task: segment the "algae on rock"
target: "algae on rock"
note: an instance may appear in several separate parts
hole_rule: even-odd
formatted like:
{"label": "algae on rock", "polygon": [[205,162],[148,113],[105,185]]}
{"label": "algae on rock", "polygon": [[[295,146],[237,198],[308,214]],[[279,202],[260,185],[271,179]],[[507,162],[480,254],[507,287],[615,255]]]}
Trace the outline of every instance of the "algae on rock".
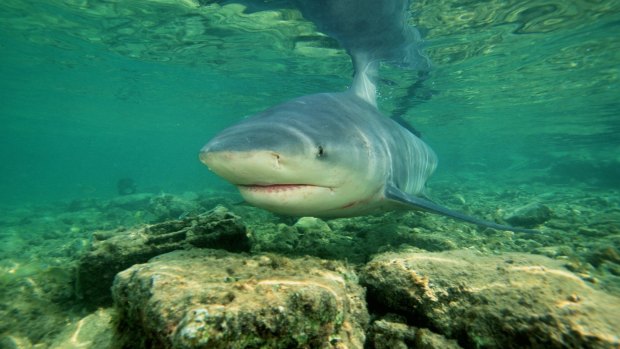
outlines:
{"label": "algae on rock", "polygon": [[146,343],[155,347],[178,348],[243,348],[250,347],[273,348],[362,348],[365,338],[364,329],[369,320],[366,308],[364,289],[357,284],[354,272],[339,262],[325,261],[309,257],[294,259],[272,255],[260,255],[250,256],[217,250],[177,251],[154,258],[149,263],[136,265],[118,274],[113,287],[115,305],[120,315],[118,330],[121,342],[128,348],[144,348]]}
{"label": "algae on rock", "polygon": [[620,299],[594,289],[577,276],[562,267],[562,263],[540,256],[518,253],[504,254],[500,256],[484,256],[461,250],[438,253],[388,253],[377,256],[363,268],[361,279],[368,288],[369,302],[375,302],[449,338],[458,340],[461,346],[475,348],[519,348],[528,347],[561,348],[618,348],[620,344],[618,333],[620,326]]}
{"label": "algae on rock", "polygon": [[200,216],[165,222],[126,231],[95,233],[91,249],[80,257],[78,265],[76,286],[78,295],[88,303],[95,305],[105,304],[111,301],[110,287],[116,274],[121,271],[137,263],[143,263],[158,255],[180,249],[197,248],[219,248],[232,251],[249,251],[250,245],[245,226],[237,216],[220,206]]}

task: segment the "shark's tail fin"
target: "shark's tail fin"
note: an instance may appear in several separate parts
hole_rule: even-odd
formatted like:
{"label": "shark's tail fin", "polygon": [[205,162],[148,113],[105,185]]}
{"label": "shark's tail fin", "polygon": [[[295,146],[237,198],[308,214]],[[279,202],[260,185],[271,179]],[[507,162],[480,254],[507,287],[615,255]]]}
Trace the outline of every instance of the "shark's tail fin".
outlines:
{"label": "shark's tail fin", "polygon": [[319,30],[338,40],[351,56],[355,66],[355,76],[351,90],[372,104],[376,106],[375,93],[375,77],[377,73],[379,62],[383,61],[402,67],[411,69],[426,70],[430,69],[430,61],[422,54],[420,46],[421,40],[419,32],[407,23],[409,11],[410,0],[298,0],[301,9],[305,17],[314,22]]}

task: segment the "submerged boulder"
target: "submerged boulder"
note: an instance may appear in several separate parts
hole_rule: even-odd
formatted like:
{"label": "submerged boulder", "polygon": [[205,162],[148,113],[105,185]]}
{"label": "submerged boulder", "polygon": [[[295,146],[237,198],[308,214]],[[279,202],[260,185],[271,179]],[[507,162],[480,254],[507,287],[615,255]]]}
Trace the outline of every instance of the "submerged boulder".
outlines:
{"label": "submerged boulder", "polygon": [[365,348],[380,349],[462,349],[454,340],[450,340],[425,328],[417,328],[409,326],[401,321],[393,321],[389,319],[378,319],[371,324],[367,333],[368,339]]}
{"label": "submerged boulder", "polygon": [[540,256],[516,253],[494,256],[482,256],[469,251],[450,251],[439,253],[387,253],[378,256],[364,267],[361,276],[362,282],[368,286],[369,301],[414,320],[416,326],[426,327],[448,338],[457,340],[461,346],[472,348],[618,348],[620,344],[618,333],[620,326],[620,299],[594,289],[575,275],[563,268],[560,262]]}
{"label": "submerged boulder", "polygon": [[113,312],[109,309],[100,309],[74,322],[68,323],[48,348],[51,349],[110,349],[114,348],[113,339]]}
{"label": "submerged boulder", "polygon": [[236,252],[249,251],[250,245],[246,227],[242,223],[239,217],[220,206],[200,216],[165,222],[129,230],[121,231],[98,232],[93,235],[94,239],[90,250],[81,256],[78,263],[76,288],[78,295],[88,303],[98,305],[111,302],[110,288],[114,278],[117,273],[137,263],[143,263],[158,255],[180,249],[197,248],[219,248]]}
{"label": "submerged boulder", "polygon": [[516,226],[529,228],[533,228],[546,222],[553,217],[553,211],[548,206],[538,202],[534,202],[529,204],[516,208],[506,214],[504,220],[509,223]]}
{"label": "submerged boulder", "polygon": [[308,257],[293,259],[272,255],[249,256],[216,250],[177,251],[154,258],[149,263],[136,265],[118,274],[113,285],[114,300],[119,316],[117,331],[124,347],[135,348],[155,347],[172,348],[362,348],[365,338],[364,329],[369,320],[365,304],[364,291],[356,282],[355,273],[340,262],[326,261]]}

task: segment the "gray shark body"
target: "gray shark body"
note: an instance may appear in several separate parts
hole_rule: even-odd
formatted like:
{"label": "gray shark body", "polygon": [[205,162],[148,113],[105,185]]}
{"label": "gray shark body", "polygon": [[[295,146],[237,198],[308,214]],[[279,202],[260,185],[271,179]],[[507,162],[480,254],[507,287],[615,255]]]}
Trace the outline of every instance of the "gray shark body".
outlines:
{"label": "gray shark body", "polygon": [[[436,168],[437,158],[431,148],[415,135],[394,121],[380,113],[376,106],[374,82],[379,61],[387,61],[411,67],[422,65],[428,67],[427,63],[420,62],[416,31],[406,25],[404,10],[409,1],[399,0],[387,0],[379,2],[368,0],[309,0],[299,2],[302,12],[322,29],[339,40],[352,57],[355,68],[355,75],[351,88],[346,92],[314,94],[297,98],[250,117],[223,131],[203,147],[199,157],[212,171],[238,187],[242,196],[251,204],[280,214],[322,217],[347,217],[397,209],[415,209],[428,211],[490,228],[523,232],[534,232],[528,229],[516,228],[474,218],[438,205],[421,197],[426,182]],[[384,41],[377,39],[378,28],[395,34]],[[354,3],[357,7],[356,17],[344,16],[343,12]],[[373,23],[364,30],[364,22]]]}
{"label": "gray shark body", "polygon": [[[379,113],[377,109],[352,92],[318,94],[301,97],[277,106],[250,118],[222,132],[202,149],[201,158],[213,171],[237,185],[248,202],[278,213],[324,217],[355,216],[393,207],[394,203],[384,200],[385,186],[394,186],[412,195],[418,194],[423,190],[425,182],[436,167],[436,156],[426,144],[400,125]],[[298,190],[300,194],[301,202],[292,202]],[[261,157],[263,161],[250,160]]]}

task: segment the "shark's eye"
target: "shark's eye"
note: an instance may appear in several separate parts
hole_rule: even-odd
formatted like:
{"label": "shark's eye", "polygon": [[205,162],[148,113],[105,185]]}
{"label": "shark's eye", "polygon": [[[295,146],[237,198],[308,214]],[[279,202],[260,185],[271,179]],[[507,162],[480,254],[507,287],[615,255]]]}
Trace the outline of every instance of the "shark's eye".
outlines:
{"label": "shark's eye", "polygon": [[323,147],[320,144],[317,148],[317,152],[316,156],[318,157],[322,157],[325,156],[325,152]]}

